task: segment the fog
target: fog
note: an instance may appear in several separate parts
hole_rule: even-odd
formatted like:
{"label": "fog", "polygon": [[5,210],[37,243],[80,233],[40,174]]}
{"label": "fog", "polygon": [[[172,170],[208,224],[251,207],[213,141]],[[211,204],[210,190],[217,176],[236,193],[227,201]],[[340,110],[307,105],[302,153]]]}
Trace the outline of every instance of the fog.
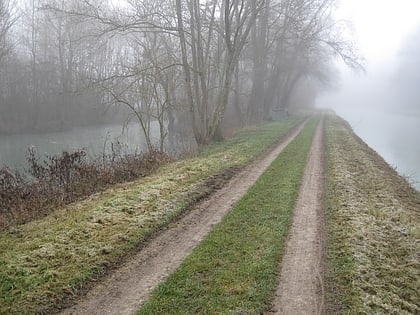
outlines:
{"label": "fog", "polygon": [[[350,67],[359,67],[360,59],[351,42],[342,37],[345,25],[331,17],[338,0],[203,0],[199,1],[171,0],[70,0],[66,1],[46,0],[0,0],[0,149],[0,165],[11,166],[10,161],[22,160],[22,147],[35,144],[42,152],[46,147],[51,155],[61,148],[90,145],[95,139],[83,139],[77,131],[94,129],[87,137],[92,134],[101,145],[108,126],[138,124],[144,151],[167,150],[171,138],[194,139],[196,145],[204,146],[246,126],[282,118],[302,108],[313,107],[320,87],[327,86],[331,79],[331,63],[337,55]],[[51,145],[61,143],[59,148]]]}
{"label": "fog", "polygon": [[[320,106],[329,106],[348,119],[358,133],[393,165],[414,180],[420,182],[417,159],[419,143],[412,135],[418,133],[419,34],[407,38],[395,55],[391,48],[397,44],[397,34],[407,30],[405,21],[412,19],[416,10],[407,10],[409,2],[414,7],[418,0],[403,0],[397,5],[392,1],[366,0],[205,0],[188,2],[184,0],[67,0],[0,0],[0,166],[12,166],[23,159],[24,147],[35,144],[49,154],[77,146],[102,147],[110,126],[118,130],[131,123],[137,125],[139,137],[129,137],[141,145],[143,150],[169,150],[171,139],[189,139],[199,146],[206,145],[247,126],[282,118],[296,111],[313,107],[317,101]],[[359,28],[360,54],[351,35],[354,30],[335,13],[342,11],[364,19],[364,23],[354,25]],[[334,60],[341,73],[341,90],[318,98],[320,92],[338,85],[333,68]],[[364,53],[366,58],[366,75],[356,75],[348,69],[360,69]]]}
{"label": "fog", "polygon": [[379,62],[373,58],[367,60],[366,74],[356,74],[338,64],[341,74],[340,88],[333,92],[324,95],[318,99],[318,105],[332,108],[341,116],[349,122],[357,134],[384,158],[392,166],[396,168],[399,173],[407,177],[410,182],[418,189],[420,188],[420,41],[420,27],[406,37],[393,55]]}

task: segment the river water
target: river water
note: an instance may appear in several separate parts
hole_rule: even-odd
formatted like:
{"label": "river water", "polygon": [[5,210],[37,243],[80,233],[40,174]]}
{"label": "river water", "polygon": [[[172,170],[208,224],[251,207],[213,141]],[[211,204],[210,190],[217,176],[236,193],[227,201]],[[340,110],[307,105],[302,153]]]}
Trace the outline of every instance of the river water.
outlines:
{"label": "river water", "polygon": [[[120,125],[107,125],[75,128],[69,131],[40,134],[28,134],[5,136],[0,136],[0,167],[6,166],[11,169],[21,169],[27,166],[26,159],[27,151],[29,147],[34,147],[41,158],[44,158],[46,154],[50,156],[66,151],[74,151],[82,148],[86,149],[89,157],[94,158],[102,155],[104,152],[109,153],[111,149],[111,142],[119,142],[122,146],[122,151],[127,153],[140,152],[144,152],[147,148],[145,139],[139,125],[135,124],[131,124],[124,128]],[[192,139],[187,137],[168,137],[165,146],[166,150],[171,154],[175,154],[185,150],[189,150],[194,147]],[[151,132],[153,141],[158,147],[159,139],[159,127],[157,122],[151,122]]]}
{"label": "river water", "polygon": [[376,151],[393,167],[402,175],[406,177],[411,184],[418,190],[420,190],[420,119],[419,115],[412,114],[394,113],[383,111],[363,109],[352,109],[342,107],[334,109],[338,114],[350,123],[357,135],[361,137],[368,145]]}
{"label": "river water", "polygon": [[[21,169],[26,166],[26,160],[27,148],[34,146],[40,156],[59,154],[63,151],[72,151],[82,148],[86,149],[91,158],[99,156],[104,152],[109,152],[111,142],[119,141],[123,146],[124,151],[129,153],[146,150],[145,140],[138,125],[132,123],[125,130],[119,125],[110,125],[78,128],[68,131],[33,135],[29,134],[6,136],[0,136],[0,166],[6,166],[12,169]],[[414,187],[420,190],[420,117],[407,115],[365,110],[356,110],[343,107],[335,109],[338,114],[349,122],[357,134],[371,147],[375,150],[392,166],[396,168],[399,173],[407,177]],[[186,150],[190,150],[194,147],[192,138],[185,137],[169,138],[165,145],[169,152],[175,154]],[[157,145],[159,138],[159,130],[157,122],[152,122],[151,128],[154,140]]]}

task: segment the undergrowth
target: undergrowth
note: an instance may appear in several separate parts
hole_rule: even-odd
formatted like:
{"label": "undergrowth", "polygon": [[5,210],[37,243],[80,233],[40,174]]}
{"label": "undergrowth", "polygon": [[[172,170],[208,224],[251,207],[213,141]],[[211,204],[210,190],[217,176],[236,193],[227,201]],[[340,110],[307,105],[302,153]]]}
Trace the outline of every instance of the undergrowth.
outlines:
{"label": "undergrowth", "polygon": [[328,189],[327,193],[329,242],[328,247],[329,270],[328,290],[330,313],[339,314],[420,314],[420,284],[419,280],[420,260],[420,194],[376,153],[354,134],[348,124],[333,115],[328,115],[326,136],[328,163]]}
{"label": "undergrowth", "polygon": [[58,308],[71,298],[80,294],[89,283],[117,264],[131,251],[139,246],[153,234],[176,218],[198,200],[213,190],[213,183],[208,183],[209,179],[242,167],[274,145],[290,128],[298,123],[302,119],[290,119],[285,121],[265,125],[249,129],[239,133],[232,139],[211,146],[194,157],[166,164],[148,176],[131,182],[118,184],[87,198],[54,211],[46,216],[23,225],[17,225],[0,233],[0,314],[11,314],[44,313]]}
{"label": "undergrowth", "polygon": [[270,310],[271,302],[277,286],[277,276],[287,237],[307,158],[317,122],[314,117],[308,124],[303,131],[279,156],[222,221],[169,278],[154,291],[150,299],[139,312],[139,314],[261,314]]}
{"label": "undergrowth", "polygon": [[27,156],[28,168],[22,172],[10,170],[6,168],[0,169],[0,230],[17,224],[21,224],[48,214],[56,208],[65,205],[102,190],[114,184],[129,181],[148,175],[159,166],[171,160],[169,156],[159,151],[141,154],[137,153],[131,154],[123,154],[117,144],[112,144],[112,153],[94,160],[88,159],[85,149],[81,149],[74,152],[64,152],[60,155],[46,156],[42,161],[34,148],[29,148]]}

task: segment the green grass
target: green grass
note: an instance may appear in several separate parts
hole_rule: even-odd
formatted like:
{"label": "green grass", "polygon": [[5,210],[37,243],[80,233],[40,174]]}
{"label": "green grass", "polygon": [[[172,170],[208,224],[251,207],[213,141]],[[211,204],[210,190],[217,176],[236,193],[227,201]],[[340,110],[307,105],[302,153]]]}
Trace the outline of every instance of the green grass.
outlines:
{"label": "green grass", "polygon": [[313,118],[298,137],[287,147],[222,221],[169,278],[155,290],[150,299],[139,312],[139,314],[259,314],[270,309],[270,305],[277,285],[279,266],[291,222],[293,210],[298,194],[308,154],[318,119]]}
{"label": "green grass", "polygon": [[327,199],[328,229],[329,238],[328,245],[329,276],[328,281],[329,313],[340,314],[420,314],[420,280],[419,276],[420,264],[419,260],[420,254],[420,193],[412,188],[406,180],[400,176],[379,156],[358,138],[347,124],[335,116],[329,115],[326,126],[326,134],[328,169]]}
{"label": "green grass", "polygon": [[133,182],[117,185],[103,192],[54,212],[44,218],[0,232],[0,314],[21,314],[40,313],[58,307],[69,298],[80,293],[86,285],[117,263],[154,233],[176,218],[200,197],[211,192],[211,188],[205,184],[208,178],[225,172],[233,167],[242,167],[274,145],[288,130],[303,119],[296,118],[252,128],[239,133],[231,139],[211,146],[194,157],[166,165],[150,176]]}

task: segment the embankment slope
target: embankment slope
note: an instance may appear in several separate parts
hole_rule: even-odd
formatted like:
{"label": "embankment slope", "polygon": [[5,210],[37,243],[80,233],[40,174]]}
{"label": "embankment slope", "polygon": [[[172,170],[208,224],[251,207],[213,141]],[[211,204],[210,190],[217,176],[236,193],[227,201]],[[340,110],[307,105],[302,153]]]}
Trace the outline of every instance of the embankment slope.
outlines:
{"label": "embankment slope", "polygon": [[326,119],[327,177],[327,197],[326,201],[328,221],[328,242],[329,278],[328,285],[329,313],[350,314],[420,314],[419,278],[420,262],[420,194],[373,150],[357,137],[346,122],[331,113]]}

